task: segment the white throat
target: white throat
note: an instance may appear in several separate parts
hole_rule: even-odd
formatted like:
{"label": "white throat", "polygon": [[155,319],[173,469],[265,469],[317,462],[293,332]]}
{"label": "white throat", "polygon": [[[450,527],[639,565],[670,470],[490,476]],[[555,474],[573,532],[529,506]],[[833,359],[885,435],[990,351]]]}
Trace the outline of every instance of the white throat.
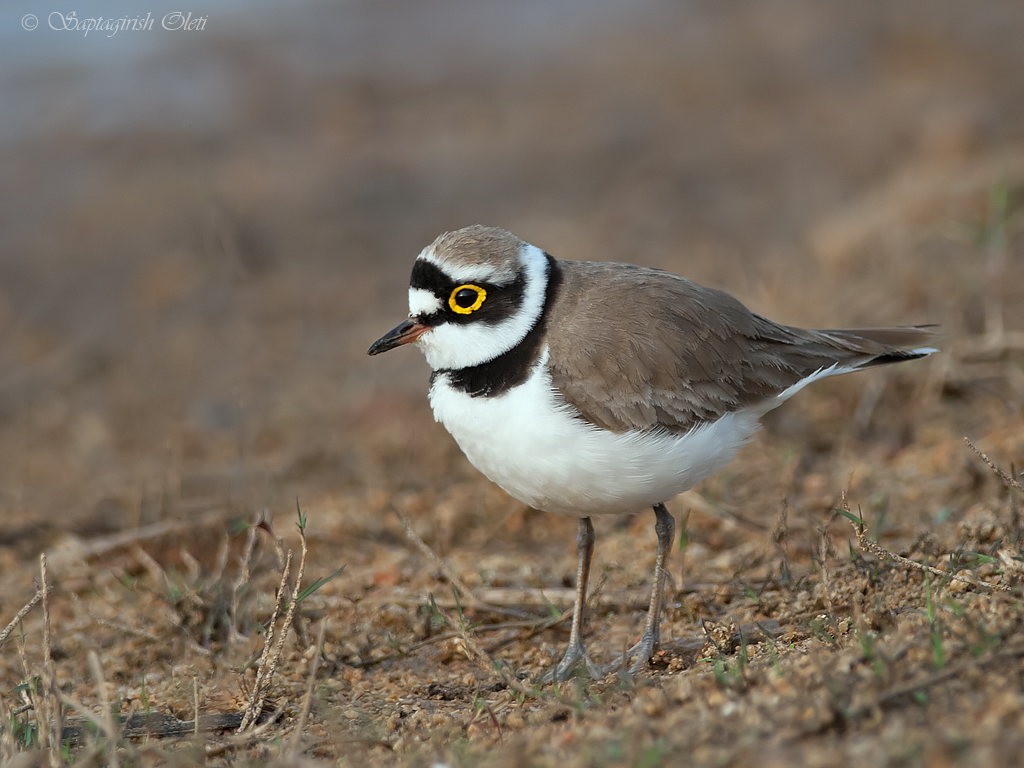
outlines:
{"label": "white throat", "polygon": [[[432,370],[458,370],[476,366],[489,361],[508,351],[521,342],[540,317],[547,289],[548,260],[543,251],[531,244],[524,244],[519,253],[520,268],[525,277],[525,287],[522,305],[516,313],[502,322],[493,325],[482,322],[462,324],[446,323],[433,327],[416,341]],[[480,271],[469,268],[460,269],[441,261],[440,268],[454,280],[460,282],[479,278]],[[421,311],[426,302],[422,290],[410,289],[410,313]]]}

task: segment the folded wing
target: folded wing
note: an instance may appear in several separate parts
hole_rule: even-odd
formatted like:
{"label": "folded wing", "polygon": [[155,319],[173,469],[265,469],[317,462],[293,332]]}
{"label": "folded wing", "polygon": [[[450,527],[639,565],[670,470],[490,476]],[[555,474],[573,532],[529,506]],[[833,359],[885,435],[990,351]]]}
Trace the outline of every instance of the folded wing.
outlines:
{"label": "folded wing", "polygon": [[553,386],[586,422],[616,432],[660,428],[679,433],[733,411],[766,403],[807,379],[922,357],[934,351],[935,329],[929,326],[846,330],[809,330],[779,325],[746,309],[739,301],[729,295],[666,272],[621,264],[558,262],[564,274],[560,295],[549,317],[549,364]]}

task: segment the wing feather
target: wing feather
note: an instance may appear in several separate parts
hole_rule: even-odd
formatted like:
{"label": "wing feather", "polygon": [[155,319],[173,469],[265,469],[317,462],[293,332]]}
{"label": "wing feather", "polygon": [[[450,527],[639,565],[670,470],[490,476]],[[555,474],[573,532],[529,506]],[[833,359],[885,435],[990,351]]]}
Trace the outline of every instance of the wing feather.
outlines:
{"label": "wing feather", "polygon": [[766,402],[817,372],[836,366],[838,372],[919,357],[929,353],[936,331],[927,327],[819,331],[783,326],[753,313],[732,296],[666,272],[623,264],[562,261],[563,283],[548,320],[548,361],[555,389],[588,422],[615,432],[660,428],[679,433],[732,411]]}

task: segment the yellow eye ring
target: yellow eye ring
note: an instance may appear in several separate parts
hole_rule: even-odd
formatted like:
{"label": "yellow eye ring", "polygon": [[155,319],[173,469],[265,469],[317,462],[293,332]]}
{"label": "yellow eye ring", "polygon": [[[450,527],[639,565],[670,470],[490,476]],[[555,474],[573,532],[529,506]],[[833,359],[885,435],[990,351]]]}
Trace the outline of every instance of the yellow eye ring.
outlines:
{"label": "yellow eye ring", "polygon": [[[487,294],[486,290],[478,286],[469,284],[464,284],[455,288],[450,295],[448,304],[455,313],[467,315],[477,310],[482,306]],[[464,307],[457,303],[456,297],[462,291],[467,289],[476,292],[476,298],[473,304]]]}

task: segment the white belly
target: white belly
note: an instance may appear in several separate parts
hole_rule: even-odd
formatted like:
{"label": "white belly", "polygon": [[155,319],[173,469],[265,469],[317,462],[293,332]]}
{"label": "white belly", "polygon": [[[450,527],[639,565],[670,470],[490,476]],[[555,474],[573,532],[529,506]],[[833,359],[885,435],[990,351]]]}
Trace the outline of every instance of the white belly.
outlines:
{"label": "white belly", "polygon": [[527,382],[496,397],[472,397],[449,386],[443,374],[436,377],[429,394],[435,418],[445,426],[475,467],[515,498],[537,509],[579,516],[632,513],[670,499],[729,464],[741,446],[759,430],[760,409],[727,414],[717,421],[697,428],[684,435],[632,432],[616,434],[596,428],[578,417],[554,392],[547,369],[545,352]]}

